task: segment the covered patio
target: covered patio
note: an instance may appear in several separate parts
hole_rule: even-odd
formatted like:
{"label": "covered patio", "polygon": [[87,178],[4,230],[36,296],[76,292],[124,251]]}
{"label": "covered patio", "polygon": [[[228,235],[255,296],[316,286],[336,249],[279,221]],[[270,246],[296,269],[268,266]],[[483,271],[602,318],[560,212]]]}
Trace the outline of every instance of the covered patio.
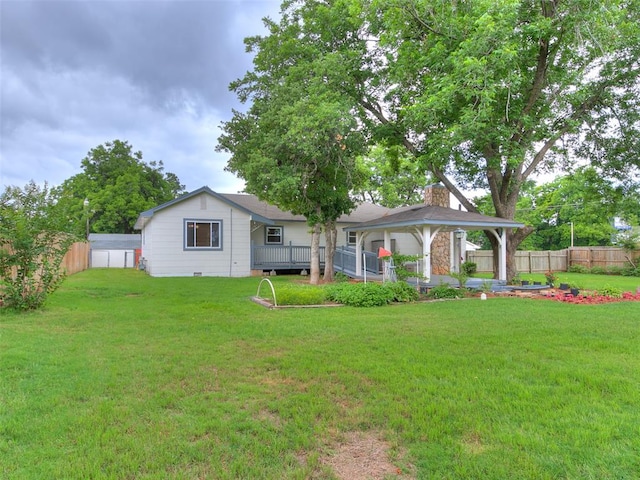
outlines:
{"label": "covered patio", "polygon": [[498,263],[499,280],[506,281],[507,277],[506,266],[507,229],[524,227],[524,224],[500,218],[433,205],[415,205],[396,210],[392,213],[377,219],[344,228],[345,232],[356,232],[355,255],[355,273],[359,276],[363,275],[363,248],[365,239],[371,232],[383,232],[384,248],[391,251],[391,234],[395,232],[411,234],[422,247],[421,259],[418,263],[422,265],[419,273],[428,283],[435,275],[447,275],[444,271],[432,272],[433,259],[437,252],[431,250],[437,235],[445,242],[444,247],[449,249],[448,272],[458,272],[465,253],[464,247],[467,231],[482,230],[490,232],[497,240],[500,247]]}

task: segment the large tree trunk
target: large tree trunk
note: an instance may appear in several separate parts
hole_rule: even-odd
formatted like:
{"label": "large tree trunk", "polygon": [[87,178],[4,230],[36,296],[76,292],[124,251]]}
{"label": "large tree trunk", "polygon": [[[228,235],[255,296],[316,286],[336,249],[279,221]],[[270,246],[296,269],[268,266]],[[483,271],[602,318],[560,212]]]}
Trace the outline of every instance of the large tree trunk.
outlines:
{"label": "large tree trunk", "polygon": [[325,229],[325,260],[324,275],[323,277],[325,282],[332,282],[334,279],[334,267],[333,263],[336,248],[337,236],[337,231],[335,223],[336,222],[330,221],[325,223],[324,227]]}
{"label": "large tree trunk", "polygon": [[312,229],[311,249],[310,268],[310,284],[317,285],[320,283],[320,236],[322,228],[321,223],[316,223]]}

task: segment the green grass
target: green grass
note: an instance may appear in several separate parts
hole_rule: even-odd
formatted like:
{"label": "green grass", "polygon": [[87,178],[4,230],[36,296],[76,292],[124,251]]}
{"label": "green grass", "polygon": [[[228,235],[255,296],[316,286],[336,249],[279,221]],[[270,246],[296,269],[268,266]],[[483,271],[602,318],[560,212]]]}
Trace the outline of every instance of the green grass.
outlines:
{"label": "green grass", "polygon": [[[636,293],[636,289],[640,287],[640,277],[611,275],[583,274],[564,272],[556,272],[557,279],[556,284],[565,283],[579,285],[581,289],[592,290],[596,290],[605,286],[609,286]],[[520,280],[539,281],[546,284],[544,273],[535,273],[531,274],[525,273],[520,273]],[[473,275],[473,277],[486,278],[491,278],[491,274],[482,273]]]}
{"label": "green grass", "polygon": [[[380,431],[392,445],[407,452],[403,469],[413,463],[416,478],[459,479],[633,479],[640,469],[640,302],[586,306],[517,298],[472,299],[382,307],[269,310],[250,302],[260,279],[193,278],[155,279],[135,271],[94,269],[69,277],[43,310],[21,315],[2,311],[0,318],[0,478],[185,479],[279,479],[332,478],[317,460],[343,431]],[[591,276],[579,275],[585,288],[590,288]],[[290,280],[276,276],[276,288]],[[611,279],[596,275],[600,285]]]}

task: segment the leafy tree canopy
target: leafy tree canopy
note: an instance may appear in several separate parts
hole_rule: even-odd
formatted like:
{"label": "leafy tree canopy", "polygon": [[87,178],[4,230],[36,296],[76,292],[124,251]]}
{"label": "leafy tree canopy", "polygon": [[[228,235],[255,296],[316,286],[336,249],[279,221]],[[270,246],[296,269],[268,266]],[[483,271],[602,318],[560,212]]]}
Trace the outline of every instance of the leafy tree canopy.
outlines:
{"label": "leafy tree canopy", "polygon": [[366,179],[359,190],[355,192],[358,199],[391,208],[416,204],[423,202],[424,186],[435,182],[427,179],[422,168],[418,165],[404,147],[396,145],[392,146],[385,146],[376,145],[365,155],[359,159]]}
{"label": "leafy tree canopy", "polygon": [[[84,232],[88,219],[91,231],[101,233],[133,233],[133,227],[140,212],[175,198],[185,190],[175,173],[164,172],[163,161],[144,163],[141,152],[134,152],[131,146],[125,141],[115,140],[91,149],[81,163],[83,172],[68,179],[57,189],[59,208],[65,211],[67,216],[76,220],[75,229],[77,233]],[[88,206],[85,205],[84,199],[88,199]]]}
{"label": "leafy tree canopy", "polygon": [[[573,238],[575,246],[606,246],[615,241],[617,231],[614,227],[614,219],[619,218],[632,225],[637,225],[640,208],[640,193],[639,189],[627,190],[624,185],[604,177],[594,167],[586,166],[575,170],[572,174],[560,177],[551,182],[538,185],[530,181],[523,188],[516,210],[516,219],[533,227],[535,231],[520,245],[525,250],[556,250],[566,248],[571,245],[571,226],[573,223]],[[486,196],[475,201],[483,213],[493,214],[491,198]]]}
{"label": "leafy tree canopy", "polygon": [[[599,164],[603,172],[630,180],[638,167],[640,112],[639,60],[640,56],[640,2],[636,0],[612,0],[604,3],[587,0],[481,0],[446,2],[439,0],[337,0],[330,2],[312,1],[283,3],[280,25],[267,22],[271,29],[268,37],[256,39],[249,46],[259,45],[264,57],[269,57],[280,78],[293,67],[301,65],[304,71],[321,72],[323,85],[349,103],[361,129],[376,142],[405,146],[422,169],[429,172],[445,185],[470,212],[478,209],[462,190],[472,188],[488,188],[496,215],[513,220],[521,190],[531,175],[566,164],[570,167],[576,154]],[[514,251],[532,231],[531,226],[508,233],[508,276],[515,274]],[[249,99],[255,90],[249,88],[239,93]],[[255,74],[257,84],[265,72]]]}

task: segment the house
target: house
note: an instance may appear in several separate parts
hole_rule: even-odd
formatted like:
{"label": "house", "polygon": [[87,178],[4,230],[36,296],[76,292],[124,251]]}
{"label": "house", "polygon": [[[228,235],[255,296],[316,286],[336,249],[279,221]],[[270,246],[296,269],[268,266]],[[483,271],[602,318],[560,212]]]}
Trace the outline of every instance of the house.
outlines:
{"label": "house", "polygon": [[89,235],[88,239],[90,244],[90,261],[89,265],[93,268],[134,268],[137,264],[137,258],[136,254],[141,248],[141,234],[96,234],[94,233]]}
{"label": "house", "polygon": [[[206,186],[142,213],[134,226],[141,231],[142,245],[141,263],[151,276],[218,276],[241,277],[268,271],[297,272],[309,268],[310,250],[309,227],[304,217],[286,212],[246,194],[219,194]],[[465,229],[491,230],[506,249],[504,229],[523,226],[519,223],[448,208],[449,192],[437,183],[425,189],[425,204],[421,205],[391,209],[367,203],[360,204],[352,213],[338,218],[338,248],[334,262],[335,269],[359,276],[367,272],[378,273],[381,266],[376,254],[379,247],[409,255],[416,254],[423,258],[419,270],[429,278],[432,273],[445,274],[458,268],[464,253]],[[324,238],[321,236],[321,265],[324,261],[323,252]]]}
{"label": "house", "polygon": [[[141,213],[134,228],[141,231],[142,265],[151,276],[219,276],[242,277],[274,270],[281,272],[299,271],[310,268],[310,228],[303,216],[291,214],[259,200],[254,195],[242,194],[219,194],[206,186],[178,198]],[[341,228],[378,218],[390,210],[373,204],[362,204],[349,215],[338,219],[337,225],[343,236],[337,240],[339,245],[348,245],[350,237],[355,240],[355,235],[344,232]],[[321,236],[321,264],[323,260],[324,236]]]}

